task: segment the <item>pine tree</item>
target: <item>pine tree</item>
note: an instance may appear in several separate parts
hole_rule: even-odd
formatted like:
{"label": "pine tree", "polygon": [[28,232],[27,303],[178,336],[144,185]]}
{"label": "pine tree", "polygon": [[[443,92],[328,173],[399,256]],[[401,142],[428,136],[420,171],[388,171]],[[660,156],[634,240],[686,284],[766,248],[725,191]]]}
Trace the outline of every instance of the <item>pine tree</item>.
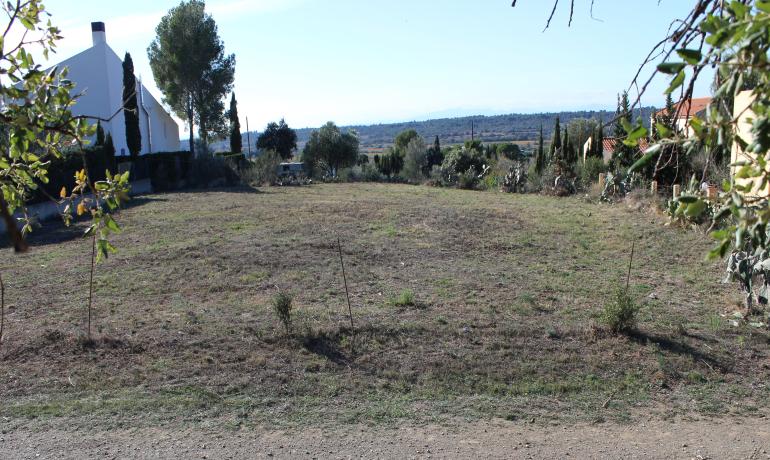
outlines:
{"label": "pine tree", "polygon": [[136,157],[141,152],[141,134],[139,124],[139,115],[137,97],[137,85],[134,73],[134,65],[130,54],[126,52],[123,64],[123,105],[126,133],[126,143],[129,151],[132,157]]}
{"label": "pine tree", "polygon": [[635,148],[626,145],[622,142],[627,136],[623,121],[629,124],[632,124],[632,114],[630,108],[628,93],[625,90],[618,98],[618,105],[616,113],[616,121],[613,128],[613,134],[616,139],[613,155],[613,162],[616,168],[626,168],[633,164]]}
{"label": "pine tree", "polygon": [[558,116],[557,116],[555,121],[553,139],[550,146],[549,153],[548,162],[552,161],[557,153],[562,147],[561,133],[560,124],[560,120]]}
{"label": "pine tree", "polygon": [[105,133],[100,121],[97,122],[96,133],[96,137],[95,146],[103,146],[105,143]]}
{"label": "pine tree", "polygon": [[231,153],[242,153],[242,138],[237,108],[237,101],[235,97],[235,93],[233,92],[230,103],[230,108],[228,113],[230,122],[230,149]]}

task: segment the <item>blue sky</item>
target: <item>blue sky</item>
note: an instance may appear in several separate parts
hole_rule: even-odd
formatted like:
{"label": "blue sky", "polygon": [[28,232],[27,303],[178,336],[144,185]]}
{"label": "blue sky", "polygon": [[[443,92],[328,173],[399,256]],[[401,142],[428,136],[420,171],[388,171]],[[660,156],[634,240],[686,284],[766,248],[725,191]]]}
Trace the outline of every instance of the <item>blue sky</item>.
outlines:
{"label": "blue sky", "polygon": [[[237,54],[235,89],[243,126],[248,115],[251,129],[262,129],[267,122],[284,117],[292,127],[316,127],[331,119],[341,125],[410,120],[459,115],[614,108],[617,93],[628,86],[636,70],[654,43],[663,37],[672,19],[686,15],[694,1],[659,0],[596,0],[593,19],[589,15],[590,0],[577,0],[573,27],[567,28],[567,8],[560,6],[550,30],[542,32],[552,4],[550,0],[520,0],[514,9],[509,0],[208,0],[207,7],[217,22],[228,53]],[[105,21],[108,43],[120,55],[129,50],[146,85],[158,95],[145,54],[159,20],[177,1],[139,0],[121,2],[86,0],[46,0],[45,5],[65,37],[52,61],[63,59],[90,46],[90,21]],[[666,81],[660,79],[643,100],[643,104],[661,106]]]}

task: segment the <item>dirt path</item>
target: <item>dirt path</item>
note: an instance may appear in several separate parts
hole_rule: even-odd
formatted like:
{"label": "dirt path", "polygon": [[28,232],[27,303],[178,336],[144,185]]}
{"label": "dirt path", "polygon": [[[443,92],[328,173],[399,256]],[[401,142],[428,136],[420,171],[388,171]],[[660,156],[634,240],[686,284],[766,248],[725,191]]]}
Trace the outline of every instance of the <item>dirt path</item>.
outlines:
{"label": "dirt path", "polygon": [[450,428],[435,426],[391,428],[349,427],[333,432],[314,429],[299,431],[265,431],[246,429],[238,431],[151,429],[121,430],[93,433],[70,431],[19,432],[0,435],[0,459],[49,458],[206,458],[210,459],[267,458],[586,458],[695,459],[770,459],[770,423],[765,419],[728,419],[720,421],[649,422],[631,426],[609,424],[541,427],[519,423],[489,422],[464,425]]}

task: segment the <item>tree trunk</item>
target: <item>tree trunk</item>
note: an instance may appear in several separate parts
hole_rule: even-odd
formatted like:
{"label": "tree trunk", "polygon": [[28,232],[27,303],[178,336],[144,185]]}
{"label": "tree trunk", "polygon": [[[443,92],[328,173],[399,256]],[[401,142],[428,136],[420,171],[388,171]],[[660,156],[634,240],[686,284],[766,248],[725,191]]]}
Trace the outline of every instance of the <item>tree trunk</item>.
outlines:
{"label": "tree trunk", "polygon": [[205,121],[201,118],[199,125],[199,136],[201,140],[201,146],[203,151],[200,153],[203,155],[208,155],[208,135],[206,129],[207,129]]}
{"label": "tree trunk", "polygon": [[1,192],[0,195],[0,214],[1,214],[6,226],[6,231],[12,243],[13,243],[15,252],[19,253],[26,252],[28,248],[28,246],[17,226],[15,221],[10,213],[8,206]]}
{"label": "tree trunk", "polygon": [[190,131],[189,144],[189,149],[192,157],[195,157],[194,138],[194,111],[193,111],[191,98],[188,97],[187,109],[187,113],[189,124]]}

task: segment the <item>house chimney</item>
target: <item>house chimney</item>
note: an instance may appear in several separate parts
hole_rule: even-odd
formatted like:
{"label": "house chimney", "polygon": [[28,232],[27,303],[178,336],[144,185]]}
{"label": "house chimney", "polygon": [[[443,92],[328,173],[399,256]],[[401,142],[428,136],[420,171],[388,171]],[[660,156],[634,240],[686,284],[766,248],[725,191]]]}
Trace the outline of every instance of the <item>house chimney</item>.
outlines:
{"label": "house chimney", "polygon": [[106,43],[105,23],[101,22],[91,22],[92,33],[93,43],[94,46]]}

